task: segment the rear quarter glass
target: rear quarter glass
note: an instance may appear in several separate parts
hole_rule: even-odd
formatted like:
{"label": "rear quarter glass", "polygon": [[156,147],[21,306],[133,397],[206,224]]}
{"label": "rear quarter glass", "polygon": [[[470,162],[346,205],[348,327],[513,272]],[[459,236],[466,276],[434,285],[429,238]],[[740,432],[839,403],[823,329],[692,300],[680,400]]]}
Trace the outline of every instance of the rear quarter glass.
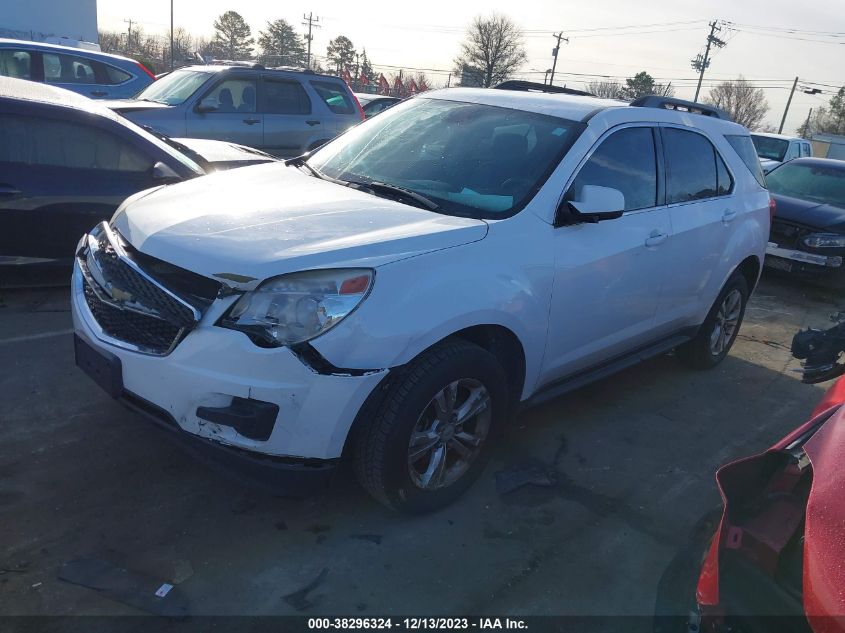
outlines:
{"label": "rear quarter glass", "polygon": [[766,188],[766,182],[757,152],[750,135],[725,135],[726,139],[761,186]]}

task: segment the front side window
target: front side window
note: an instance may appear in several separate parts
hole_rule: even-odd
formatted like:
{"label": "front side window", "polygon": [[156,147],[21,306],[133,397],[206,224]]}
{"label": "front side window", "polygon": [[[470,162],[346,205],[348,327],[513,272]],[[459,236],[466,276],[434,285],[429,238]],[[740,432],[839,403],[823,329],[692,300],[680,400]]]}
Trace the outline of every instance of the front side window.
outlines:
{"label": "front side window", "polygon": [[283,81],[265,78],[263,85],[264,89],[264,104],[261,111],[270,114],[289,114],[294,115],[311,113],[311,102],[305,90],[299,82],[291,81]]}
{"label": "front side window", "polygon": [[422,195],[437,203],[443,213],[483,218],[507,217],[519,211],[542,186],[586,125],[561,118],[502,107],[429,98],[415,98],[395,106],[357,126],[320,149],[307,162],[330,177],[346,181],[385,183],[401,187]]}
{"label": "front side window", "polygon": [[202,98],[203,102],[210,98],[218,108],[211,113],[256,113],[256,81],[249,79],[229,79],[220,83]]}
{"label": "front side window", "polygon": [[0,52],[0,76],[4,76],[21,79],[31,79],[32,75],[31,70],[31,56],[29,52],[20,50],[2,49]]}
{"label": "front side window", "polygon": [[338,83],[327,81],[311,81],[311,85],[332,112],[339,114],[354,114],[356,109],[347,91],[344,86]]}
{"label": "front side window", "polygon": [[624,128],[615,132],[605,139],[583,166],[567,192],[565,199],[572,201],[579,200],[581,190],[586,184],[618,189],[625,197],[625,211],[654,207],[657,203],[657,172],[655,147],[652,129],[646,127]]}
{"label": "front side window", "polygon": [[767,176],[769,190],[773,193],[805,200],[809,200],[824,204],[845,208],[845,168],[832,166],[808,164],[803,163],[787,163],[771,171]]}
{"label": "front side window", "polygon": [[152,83],[136,95],[136,99],[172,105],[178,105],[183,103],[187,100],[213,75],[209,72],[184,70],[177,70]]}
{"label": "front side window", "polygon": [[787,152],[784,159],[786,161],[792,160],[799,157],[799,143],[791,143]]}
{"label": "front side window", "polygon": [[115,135],[100,129],[55,119],[14,115],[0,115],[0,162],[5,162],[31,165],[64,167],[72,169],[103,170],[123,172],[147,172],[153,165],[153,160]]}
{"label": "front side window", "polygon": [[715,149],[708,139],[698,133],[672,128],[664,128],[663,138],[666,168],[667,203],[681,203],[716,196],[718,191],[718,184]]}

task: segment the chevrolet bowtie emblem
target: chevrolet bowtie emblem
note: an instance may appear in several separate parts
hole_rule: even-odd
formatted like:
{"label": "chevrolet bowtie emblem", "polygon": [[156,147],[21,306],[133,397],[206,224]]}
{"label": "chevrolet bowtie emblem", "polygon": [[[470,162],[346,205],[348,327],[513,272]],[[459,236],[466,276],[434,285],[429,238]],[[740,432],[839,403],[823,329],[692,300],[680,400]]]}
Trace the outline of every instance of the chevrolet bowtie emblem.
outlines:
{"label": "chevrolet bowtie emblem", "polygon": [[125,303],[131,302],[134,299],[132,294],[114,286],[110,285],[107,290],[112,299],[118,302]]}

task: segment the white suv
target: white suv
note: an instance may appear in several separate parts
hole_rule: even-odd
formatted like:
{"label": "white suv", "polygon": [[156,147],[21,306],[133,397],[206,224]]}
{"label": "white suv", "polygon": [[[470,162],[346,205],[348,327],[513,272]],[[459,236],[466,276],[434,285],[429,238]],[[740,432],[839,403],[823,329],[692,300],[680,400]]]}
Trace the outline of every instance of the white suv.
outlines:
{"label": "white suv", "polygon": [[461,494],[484,468],[493,438],[520,406],[551,397],[673,348],[695,367],[712,367],[726,356],[735,338],[764,257],[770,225],[769,197],[748,131],[713,112],[678,111],[678,102],[646,98],[639,106],[581,96],[486,89],[452,89],[421,94],[356,127],[306,158],[236,170],[135,194],[80,242],[72,281],[77,363],[114,396],[152,419],[214,463],[249,473],[285,493],[304,493],[328,480],[342,455],[349,455],[362,485],[382,502],[403,511],[420,512],[443,506]]}

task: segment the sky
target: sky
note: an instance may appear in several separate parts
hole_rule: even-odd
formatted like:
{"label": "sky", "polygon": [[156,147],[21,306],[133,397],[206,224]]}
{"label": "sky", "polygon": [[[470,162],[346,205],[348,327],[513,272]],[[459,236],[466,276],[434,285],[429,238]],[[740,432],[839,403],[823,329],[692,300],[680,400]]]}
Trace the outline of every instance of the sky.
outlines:
{"label": "sky", "polygon": [[[462,0],[426,0],[422,2],[371,0],[364,2],[317,0],[313,4],[264,0],[174,0],[174,23],[197,35],[212,35],[214,18],[231,9],[240,12],[256,36],[268,21],[284,18],[304,34],[303,15],[312,12],[321,27],[314,30],[312,52],[323,57],[329,40],[341,34],[350,38],[358,50],[365,48],[377,71],[392,73],[399,68],[424,70],[436,86],[445,85],[466,28],[475,16],[497,12],[508,16],[522,29],[528,61],[518,74],[521,78],[541,81],[552,64],[553,33],[560,32],[570,40],[561,44],[554,83],[582,89],[585,82],[605,76],[621,80],[643,69],[665,84],[671,81],[679,98],[693,98],[697,76],[689,61],[703,50],[711,20],[718,20],[722,30],[716,34],[728,44],[715,52],[703,83],[702,96],[717,82],[742,75],[764,89],[770,109],[765,121],[778,127],[795,77],[801,77],[787,116],[784,132],[792,133],[806,118],[810,108],[824,107],[838,86],[845,85],[845,14],[841,0],[712,0],[705,2],[686,0],[593,0],[589,2],[538,0]],[[118,0],[98,0],[98,17],[100,30],[126,30],[125,18],[134,20],[148,33],[167,34],[170,22],[170,0],[149,0],[139,4]],[[819,95],[804,94],[810,87],[824,91]]]}

